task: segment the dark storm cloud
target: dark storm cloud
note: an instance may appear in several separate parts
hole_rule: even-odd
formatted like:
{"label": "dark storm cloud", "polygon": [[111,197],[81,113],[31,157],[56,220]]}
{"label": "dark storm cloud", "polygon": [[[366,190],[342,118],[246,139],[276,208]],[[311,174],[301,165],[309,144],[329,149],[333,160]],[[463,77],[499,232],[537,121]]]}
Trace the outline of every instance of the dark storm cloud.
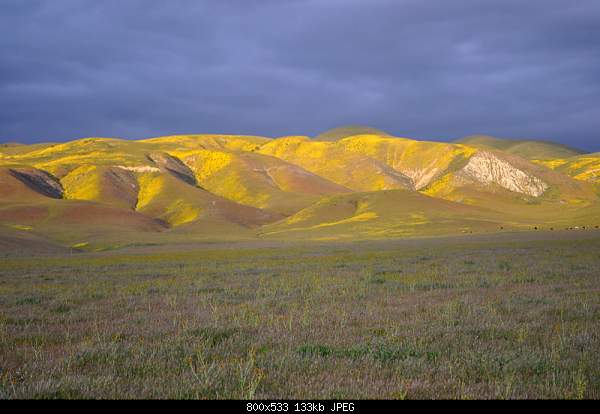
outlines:
{"label": "dark storm cloud", "polygon": [[0,4],[0,141],[66,140],[84,136],[116,136],[134,138],[176,133],[234,133],[276,136],[291,134],[314,135],[330,127],[348,124],[368,124],[402,136],[447,140],[476,133],[518,138],[543,138],[600,151],[600,3],[596,0],[488,1],[476,0],[434,1],[412,0],[219,1],[77,0],[42,1],[3,0]]}

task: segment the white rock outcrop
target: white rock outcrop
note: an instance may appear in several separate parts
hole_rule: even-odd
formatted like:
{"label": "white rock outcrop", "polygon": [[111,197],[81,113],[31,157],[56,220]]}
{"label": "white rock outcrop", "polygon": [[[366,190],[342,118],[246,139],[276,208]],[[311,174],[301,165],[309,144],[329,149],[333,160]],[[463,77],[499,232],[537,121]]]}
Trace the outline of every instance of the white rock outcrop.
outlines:
{"label": "white rock outcrop", "polygon": [[123,166],[119,165],[115,167],[123,170],[141,173],[158,172],[160,171],[160,169],[156,167],[148,166]]}
{"label": "white rock outcrop", "polygon": [[467,165],[461,171],[462,175],[475,181],[488,185],[494,183],[508,190],[535,197],[539,197],[548,189],[548,185],[539,178],[512,165],[506,161],[489,152],[481,151],[471,157]]}
{"label": "white rock outcrop", "polygon": [[406,168],[402,169],[398,168],[403,174],[407,176],[412,180],[414,187],[417,191],[422,189],[432,182],[434,178],[438,177],[442,170],[434,165],[435,161],[428,166],[424,168],[418,169],[410,169]]}

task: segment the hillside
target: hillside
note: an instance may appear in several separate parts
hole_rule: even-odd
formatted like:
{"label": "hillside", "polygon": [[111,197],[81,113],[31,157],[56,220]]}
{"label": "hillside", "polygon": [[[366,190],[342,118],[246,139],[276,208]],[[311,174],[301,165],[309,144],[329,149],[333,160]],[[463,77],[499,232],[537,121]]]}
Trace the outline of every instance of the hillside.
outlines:
{"label": "hillside", "polygon": [[39,246],[39,250],[78,246],[83,249],[109,248],[138,243],[178,243],[193,240],[232,240],[253,238],[298,239],[353,239],[428,236],[432,235],[557,227],[600,226],[600,157],[596,154],[579,154],[575,150],[556,144],[534,141],[512,141],[480,136],[447,143],[395,137],[368,127],[344,127],[325,132],[315,140],[301,135],[274,139],[253,136],[203,135],[168,136],[136,141],[113,138],[87,138],[61,143],[0,146],[0,230],[3,240],[28,241]]}
{"label": "hillside", "polygon": [[349,150],[343,145],[343,141],[335,142],[328,142],[314,141],[306,137],[283,137],[262,145],[258,151],[262,154],[269,155],[299,166],[315,174],[325,178],[337,184],[355,191],[372,191],[405,188],[414,188],[410,178],[381,161],[360,152]]}
{"label": "hillside", "polygon": [[404,190],[388,190],[383,191],[328,197],[317,203],[280,222],[263,227],[263,236],[291,238],[305,238],[325,240],[336,239],[399,237],[442,234],[449,232],[471,232],[497,229],[502,220],[502,215],[474,207],[426,196],[414,191]]}
{"label": "hillside", "polygon": [[161,232],[167,228],[164,224],[152,218],[134,211],[116,207],[103,203],[98,203],[81,200],[72,200],[64,199],[61,185],[55,178],[42,171],[31,168],[23,169],[14,169],[0,168],[0,223],[3,235],[14,233],[11,237],[19,239],[37,239],[44,237],[57,242],[69,245],[85,242],[95,238],[99,239],[119,232],[125,240],[130,233],[140,234],[150,232]]}
{"label": "hillside", "polygon": [[517,155],[530,160],[546,160],[558,158],[567,158],[583,154],[583,151],[564,145],[546,141],[536,140],[520,140],[504,139],[481,135],[474,135],[457,140],[456,142],[462,144],[482,149],[493,149],[500,150],[507,153]]}
{"label": "hillside", "polygon": [[552,159],[554,160],[541,161],[540,164],[572,177],[576,179],[593,183],[600,184],[600,153],[594,153],[590,154],[586,154],[564,159]]}
{"label": "hillside", "polygon": [[310,172],[297,165],[286,162],[278,158],[253,152],[237,152],[203,149],[201,150],[179,151],[175,152],[192,171],[197,182],[201,187],[211,192],[239,203],[286,215],[292,214],[305,207],[319,200],[321,196],[351,192],[349,189]]}

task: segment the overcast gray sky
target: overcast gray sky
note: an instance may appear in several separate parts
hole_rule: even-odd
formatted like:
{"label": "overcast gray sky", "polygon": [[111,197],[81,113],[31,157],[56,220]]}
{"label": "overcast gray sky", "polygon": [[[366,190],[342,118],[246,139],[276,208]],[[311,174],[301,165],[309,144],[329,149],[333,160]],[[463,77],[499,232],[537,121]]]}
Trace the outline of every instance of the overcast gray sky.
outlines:
{"label": "overcast gray sky", "polygon": [[506,137],[548,139],[594,151],[600,151],[600,0],[452,0],[241,0],[237,1],[65,0],[0,0],[0,141],[33,142],[95,136],[136,138],[183,133],[224,133],[272,136],[291,135],[315,135],[328,128],[348,124],[362,124],[377,127],[395,135],[434,140],[450,140],[477,133]]}

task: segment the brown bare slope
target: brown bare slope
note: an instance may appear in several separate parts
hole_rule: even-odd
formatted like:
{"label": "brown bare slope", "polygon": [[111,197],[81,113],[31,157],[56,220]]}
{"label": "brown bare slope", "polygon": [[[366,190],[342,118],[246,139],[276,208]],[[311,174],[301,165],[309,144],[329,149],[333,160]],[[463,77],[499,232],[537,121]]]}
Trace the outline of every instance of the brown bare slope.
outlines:
{"label": "brown bare slope", "polygon": [[22,230],[11,228],[6,226],[0,225],[0,257],[5,256],[15,256],[49,254],[64,254],[70,252],[70,248],[53,243],[46,238],[33,234],[29,231]]}
{"label": "brown bare slope", "polygon": [[0,167],[0,202],[17,201],[31,201],[42,200],[48,198],[61,198],[63,190],[57,179],[44,171],[33,168],[4,168]]}
{"label": "brown bare slope", "polygon": [[108,234],[118,233],[123,234],[138,232],[152,232],[163,231],[166,227],[154,219],[135,212],[94,202],[57,199],[60,183],[43,171],[31,168],[19,169],[17,175],[14,169],[0,168],[0,233],[11,231],[25,232],[36,237],[44,237],[63,243],[70,243],[78,240],[96,237],[100,238]]}

